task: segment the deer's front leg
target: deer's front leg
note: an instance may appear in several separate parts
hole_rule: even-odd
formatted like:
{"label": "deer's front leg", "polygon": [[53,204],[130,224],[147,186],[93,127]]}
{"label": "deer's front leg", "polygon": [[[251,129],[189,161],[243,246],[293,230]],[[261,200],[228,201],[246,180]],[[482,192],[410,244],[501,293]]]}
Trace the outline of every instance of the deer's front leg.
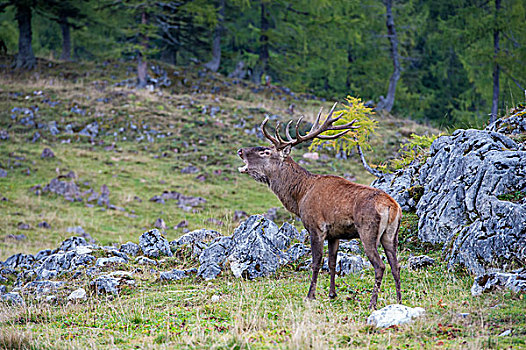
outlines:
{"label": "deer's front leg", "polygon": [[311,240],[312,262],[312,276],[311,283],[307,297],[309,299],[315,299],[315,295],[318,276],[321,265],[323,253],[323,240],[316,234],[311,234]]}
{"label": "deer's front leg", "polygon": [[334,299],[337,295],[335,291],[335,272],[337,259],[337,255],[339,244],[339,239],[328,239],[328,252],[329,256],[328,259],[328,263],[330,274],[330,285],[329,298]]}

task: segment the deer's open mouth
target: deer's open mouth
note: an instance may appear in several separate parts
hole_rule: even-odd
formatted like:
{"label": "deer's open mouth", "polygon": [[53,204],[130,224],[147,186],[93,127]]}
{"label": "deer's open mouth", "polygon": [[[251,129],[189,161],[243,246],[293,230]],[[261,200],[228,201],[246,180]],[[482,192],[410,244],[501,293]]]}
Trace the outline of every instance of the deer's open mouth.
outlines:
{"label": "deer's open mouth", "polygon": [[244,166],[240,167],[238,167],[238,171],[241,173],[247,173],[248,171],[248,165],[246,161],[242,157],[242,159],[245,164]]}

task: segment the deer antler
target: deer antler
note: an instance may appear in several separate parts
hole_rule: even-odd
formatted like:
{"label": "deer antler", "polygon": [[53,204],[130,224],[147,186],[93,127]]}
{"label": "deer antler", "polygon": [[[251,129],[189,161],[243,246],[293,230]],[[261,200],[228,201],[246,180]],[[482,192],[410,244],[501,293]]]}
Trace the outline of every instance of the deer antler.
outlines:
{"label": "deer antler", "polygon": [[[331,109],[322,125],[319,124],[322,112],[322,108],[321,108],[311,129],[306,135],[302,136],[299,130],[299,126],[303,118],[303,116],[298,120],[295,127],[296,131],[296,139],[293,139],[290,134],[289,130],[292,120],[288,122],[285,128],[285,133],[288,141],[285,141],[280,135],[280,129],[281,123],[278,121],[276,125],[275,137],[271,136],[267,131],[265,127],[269,119],[267,116],[261,125],[261,129],[266,138],[272,142],[277,150],[281,150],[290,145],[292,147],[306,141],[316,138],[326,140],[335,139],[345,134],[353,129],[357,129],[361,126],[353,126],[357,119],[342,125],[332,125],[341,118],[341,115],[332,119],[332,117],[334,110],[337,105],[337,101]],[[331,130],[345,130],[334,135],[319,135],[322,133]]]}

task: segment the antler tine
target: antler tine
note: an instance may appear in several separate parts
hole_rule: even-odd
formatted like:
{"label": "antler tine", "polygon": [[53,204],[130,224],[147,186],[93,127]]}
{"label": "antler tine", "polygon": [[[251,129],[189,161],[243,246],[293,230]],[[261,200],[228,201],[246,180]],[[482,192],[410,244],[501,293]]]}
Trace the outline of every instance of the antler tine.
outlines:
{"label": "antler tine", "polygon": [[344,135],[350,131],[351,130],[346,130],[334,135],[319,135],[315,137],[324,140],[328,140],[335,139],[343,135]]}
{"label": "antler tine", "polygon": [[[294,120],[290,120],[287,124],[285,128],[285,133],[287,138],[289,142],[294,142],[294,139],[291,137],[289,129],[293,121]],[[301,121],[301,118],[300,119]]]}
{"label": "antler tine", "polygon": [[319,125],[319,121],[323,110],[323,106],[321,107],[320,108],[319,112],[311,129],[311,131],[317,129]]}
{"label": "antler tine", "polygon": [[280,135],[280,130],[281,124],[279,121],[276,123],[276,127],[275,134],[277,139],[280,145],[279,146],[280,148],[284,146],[289,143],[284,140],[283,139]]}
{"label": "antler tine", "polygon": [[338,103],[339,102],[335,102],[328,114],[326,119],[320,128],[322,129],[326,128],[331,124],[335,122],[341,118],[341,113],[338,117],[332,118],[331,118]]}
{"label": "antler tine", "polygon": [[300,124],[304,117],[305,116],[301,116],[297,122],[296,125],[295,129],[296,131],[296,142],[298,142],[298,143],[303,141],[303,136],[301,136],[299,129]]}
{"label": "antler tine", "polygon": [[277,147],[279,146],[279,142],[267,132],[266,128],[265,128],[267,123],[269,119],[267,116],[262,123],[260,127],[265,137],[269,140]]}

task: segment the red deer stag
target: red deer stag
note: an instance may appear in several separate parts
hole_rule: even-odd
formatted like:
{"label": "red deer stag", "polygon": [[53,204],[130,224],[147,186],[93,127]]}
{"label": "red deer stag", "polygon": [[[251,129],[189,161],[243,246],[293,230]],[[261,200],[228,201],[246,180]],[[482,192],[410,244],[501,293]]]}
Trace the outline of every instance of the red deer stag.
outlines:
{"label": "red deer stag", "polygon": [[[326,120],[320,125],[321,109],[309,133],[303,136],[299,133],[300,118],[296,125],[296,140],[291,137],[289,130],[292,120],[285,127],[287,142],[280,135],[280,122],[277,123],[275,137],[270,135],[265,128],[268,118],[261,123],[261,129],[266,138],[272,142],[273,147],[256,147],[239,149],[238,154],[246,165],[238,169],[240,173],[247,173],[257,181],[267,184],[280,200],[287,210],[300,217],[310,235],[312,255],[312,277],[307,299],[314,299],[319,271],[322,260],[324,240],[328,240],[330,283],[329,298],[335,298],[335,270],[339,240],[358,238],[362,241],[365,253],[375,270],[375,282],[369,307],[376,308],[377,298],[385,268],[383,261],[378,252],[378,245],[382,244],[393,274],[398,302],[401,303],[400,278],[400,271],[396,255],[398,239],[398,233],[401,217],[401,208],[393,198],[381,190],[364,185],[353,183],[339,176],[313,174],[300,166],[290,157],[291,147],[315,138],[324,139],[335,139],[360,126],[353,126],[356,120],[344,125],[333,125],[340,117],[332,117],[336,103],[327,116]],[[334,135],[320,135],[327,130],[344,130]]]}

